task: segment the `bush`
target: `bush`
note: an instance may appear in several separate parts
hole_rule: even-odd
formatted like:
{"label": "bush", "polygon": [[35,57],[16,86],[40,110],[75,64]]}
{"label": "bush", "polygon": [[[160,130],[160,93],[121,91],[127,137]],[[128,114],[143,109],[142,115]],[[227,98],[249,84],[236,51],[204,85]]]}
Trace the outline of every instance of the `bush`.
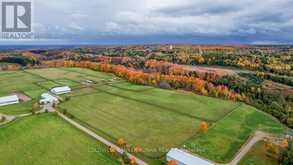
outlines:
{"label": "bush", "polygon": [[5,121],[6,119],[6,117],[5,116],[1,116],[0,121],[0,123]]}
{"label": "bush", "polygon": [[287,120],[288,127],[292,128],[293,126],[293,117],[289,117]]}
{"label": "bush", "polygon": [[34,103],[31,110],[32,114],[35,115],[37,111],[38,111],[40,107],[38,103]]}
{"label": "bush", "polygon": [[293,141],[291,141],[293,140],[289,141],[289,143],[288,147],[280,152],[279,159],[279,163],[282,165],[292,165],[293,163]]}
{"label": "bush", "polygon": [[67,109],[63,109],[62,112],[65,116],[67,113]]}
{"label": "bush", "polygon": [[169,83],[165,81],[163,81],[159,83],[159,88],[166,89],[171,89],[171,87]]}
{"label": "bush", "polygon": [[130,160],[126,152],[125,151],[122,155],[122,158],[125,164],[129,164],[130,162]]}
{"label": "bush", "polygon": [[68,101],[72,98],[70,96],[66,96],[65,99],[65,101]]}

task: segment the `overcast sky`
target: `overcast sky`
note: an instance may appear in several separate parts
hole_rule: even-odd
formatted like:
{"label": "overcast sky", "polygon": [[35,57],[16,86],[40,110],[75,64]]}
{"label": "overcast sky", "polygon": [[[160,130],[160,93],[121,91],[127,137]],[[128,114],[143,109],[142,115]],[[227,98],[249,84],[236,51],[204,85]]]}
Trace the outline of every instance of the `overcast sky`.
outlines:
{"label": "overcast sky", "polygon": [[34,30],[38,35],[45,40],[53,39],[83,42],[112,43],[157,43],[161,42],[168,43],[248,43],[293,43],[293,0],[34,0]]}

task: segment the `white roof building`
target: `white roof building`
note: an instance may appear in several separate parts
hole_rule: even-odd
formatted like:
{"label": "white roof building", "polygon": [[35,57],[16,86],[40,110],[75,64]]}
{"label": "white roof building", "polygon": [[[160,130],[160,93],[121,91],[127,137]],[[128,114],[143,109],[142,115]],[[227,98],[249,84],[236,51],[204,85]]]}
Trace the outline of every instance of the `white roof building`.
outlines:
{"label": "white roof building", "polygon": [[195,156],[183,151],[176,148],[172,148],[167,154],[167,161],[174,160],[177,162],[177,165],[213,165],[213,164],[207,161]]}
{"label": "white roof building", "polygon": [[68,93],[71,92],[71,88],[68,86],[64,86],[62,87],[56,87],[51,89],[51,91],[52,93],[57,95],[62,94]]}
{"label": "white roof building", "polygon": [[43,93],[41,96],[41,98],[39,102],[41,104],[55,103],[58,102],[58,99],[55,97],[47,93]]}
{"label": "white roof building", "polygon": [[2,106],[6,105],[19,103],[19,99],[17,95],[10,95],[12,96],[8,96],[0,97],[0,106]]}

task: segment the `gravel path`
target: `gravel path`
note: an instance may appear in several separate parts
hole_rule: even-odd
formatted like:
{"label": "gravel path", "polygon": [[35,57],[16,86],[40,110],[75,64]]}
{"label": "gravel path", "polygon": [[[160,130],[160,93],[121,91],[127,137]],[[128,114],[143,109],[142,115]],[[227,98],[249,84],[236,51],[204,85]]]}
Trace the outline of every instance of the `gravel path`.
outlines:
{"label": "gravel path", "polygon": [[16,119],[16,117],[14,116],[8,115],[0,114],[0,117],[4,116],[5,117],[5,121],[1,123],[0,122],[0,126],[8,123]]}
{"label": "gravel path", "polygon": [[218,164],[221,165],[237,165],[239,162],[249,151],[257,142],[262,140],[266,137],[271,137],[271,135],[261,131],[256,131],[253,137],[249,139],[247,143],[242,146],[240,150],[239,150],[237,154],[232,161],[226,164]]}

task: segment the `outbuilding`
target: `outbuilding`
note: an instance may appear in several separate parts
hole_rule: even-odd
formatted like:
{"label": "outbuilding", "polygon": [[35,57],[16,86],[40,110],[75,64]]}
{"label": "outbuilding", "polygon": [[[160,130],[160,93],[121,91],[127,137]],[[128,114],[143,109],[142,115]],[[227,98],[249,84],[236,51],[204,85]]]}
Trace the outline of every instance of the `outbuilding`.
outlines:
{"label": "outbuilding", "polygon": [[167,161],[175,160],[177,164],[178,165],[214,165],[206,160],[202,159],[191,154],[176,148],[173,148],[168,152],[166,157]]}
{"label": "outbuilding", "polygon": [[10,95],[12,96],[8,96],[0,97],[0,106],[3,106],[13,104],[19,103],[19,99],[17,95]]}
{"label": "outbuilding", "polygon": [[42,104],[57,103],[58,101],[58,99],[57,98],[53,96],[48,93],[43,93],[41,96],[41,98],[39,102],[41,104]]}
{"label": "outbuilding", "polygon": [[62,87],[56,87],[51,89],[51,92],[54,94],[58,95],[62,94],[69,93],[71,92],[71,88],[68,86],[64,86]]}

